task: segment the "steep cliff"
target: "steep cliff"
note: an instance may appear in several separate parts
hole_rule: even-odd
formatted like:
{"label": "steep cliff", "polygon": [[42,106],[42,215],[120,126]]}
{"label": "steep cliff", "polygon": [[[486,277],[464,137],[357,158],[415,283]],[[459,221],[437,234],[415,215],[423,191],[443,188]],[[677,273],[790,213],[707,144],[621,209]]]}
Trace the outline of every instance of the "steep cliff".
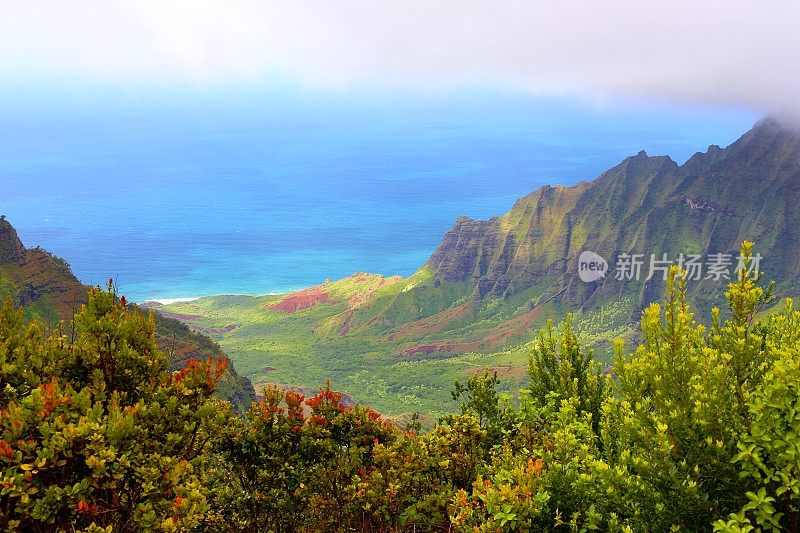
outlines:
{"label": "steep cliff", "polygon": [[[436,279],[449,283],[470,283],[481,296],[498,296],[504,298],[537,285],[545,276],[552,276],[549,293],[562,291],[559,297],[571,307],[580,307],[622,292],[635,292],[642,306],[661,290],[657,283],[618,281],[613,276],[589,285],[577,280],[577,258],[583,250],[591,250],[605,257],[613,270],[620,253],[654,255],[677,259],[680,254],[736,254],[742,239],[754,240],[764,258],[760,266],[781,282],[777,289],[791,294],[800,275],[800,206],[800,132],[773,119],[765,119],[725,150],[713,146],[679,166],[668,157],[652,157],[643,152],[628,158],[593,181],[570,187],[545,187],[519,200],[508,214],[482,222],[461,217],[426,263]],[[708,283],[697,283],[691,290],[701,303],[718,303],[721,293]]]}

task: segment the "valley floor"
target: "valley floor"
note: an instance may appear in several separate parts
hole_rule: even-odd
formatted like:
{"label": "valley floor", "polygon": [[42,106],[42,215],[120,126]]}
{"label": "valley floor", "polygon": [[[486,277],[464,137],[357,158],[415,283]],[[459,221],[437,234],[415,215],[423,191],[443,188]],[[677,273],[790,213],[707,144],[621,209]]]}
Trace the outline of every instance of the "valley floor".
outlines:
{"label": "valley floor", "polygon": [[[464,381],[469,375],[487,367],[499,375],[502,389],[514,396],[525,380],[532,341],[552,312],[546,312],[530,323],[520,324],[526,331],[511,340],[509,346],[481,351],[460,348],[480,345],[477,341],[461,342],[462,346],[443,340],[447,337],[466,336],[464,332],[447,331],[427,334],[413,330],[414,324],[404,327],[416,334],[407,338],[400,334],[372,335],[356,331],[345,334],[323,332],[326,323],[346,310],[345,305],[332,302],[317,302],[309,307],[291,312],[281,308],[281,303],[287,301],[287,295],[269,296],[219,296],[155,306],[158,311],[178,319],[194,330],[207,335],[217,341],[233,361],[238,371],[251,379],[258,395],[268,383],[296,387],[313,392],[330,379],[333,388],[347,393],[357,402],[366,404],[389,416],[417,412],[434,418],[454,410],[457,406],[450,393],[456,380]],[[577,316],[575,326],[583,343],[597,345],[596,354],[608,361],[609,344],[605,339],[630,336],[630,330],[620,318],[625,314],[620,306],[619,318],[604,314]],[[475,340],[509,319],[480,320],[471,335]],[[519,322],[533,313],[523,309],[512,321]]]}

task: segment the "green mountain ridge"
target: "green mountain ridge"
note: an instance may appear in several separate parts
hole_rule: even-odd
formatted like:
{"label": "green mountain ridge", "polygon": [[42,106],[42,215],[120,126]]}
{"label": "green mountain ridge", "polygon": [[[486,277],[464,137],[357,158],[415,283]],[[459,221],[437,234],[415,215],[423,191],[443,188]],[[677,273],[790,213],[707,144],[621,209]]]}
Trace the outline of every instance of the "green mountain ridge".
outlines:
{"label": "green mountain ridge", "polygon": [[[706,153],[698,153],[680,167],[667,156],[650,157],[644,152],[628,158],[590,183],[556,188],[547,186],[518,201],[508,214],[483,223],[461,218],[427,262],[435,277],[454,283],[469,282],[483,298],[487,294],[505,298],[533,286],[548,275],[556,278],[547,291],[552,294],[565,290],[561,299],[572,307],[590,306],[635,288],[643,305],[654,300],[661,287],[657,284],[623,284],[611,277],[594,284],[585,284],[576,277],[579,252],[589,249],[606,257],[613,266],[619,254],[736,253],[742,240],[756,240],[771,275],[783,280],[779,289],[787,289],[798,279],[800,251],[790,248],[799,242],[800,229],[795,222],[800,211],[796,202],[789,201],[800,193],[800,134],[772,119],[765,119],[725,150],[712,145]],[[694,295],[709,299],[708,291],[698,289]],[[720,291],[714,291],[713,303],[719,303]]]}
{"label": "green mountain ridge", "polygon": [[[48,328],[54,327],[62,320],[68,323],[86,300],[88,288],[77,279],[66,262],[40,248],[26,249],[10,222],[3,216],[0,220],[0,298],[11,298],[17,306],[25,306],[26,318],[30,320],[38,320]],[[228,360],[228,356],[217,344],[207,337],[192,331],[183,323],[173,318],[158,316],[156,322],[158,346],[170,356],[172,370],[183,368],[189,359],[203,360],[210,357]],[[246,409],[255,398],[255,392],[249,379],[238,374],[230,363],[218,386],[217,395],[231,402],[240,409]]]}
{"label": "green mountain ridge", "polygon": [[[640,311],[661,296],[664,284],[659,275],[648,281],[645,263],[641,280],[616,280],[613,274],[587,284],[578,277],[578,256],[588,249],[606,258],[612,270],[623,253],[678,259],[679,254],[731,254],[731,276],[742,240],[755,241],[768,277],[781,280],[776,289],[778,296],[795,294],[800,270],[800,208],[794,199],[800,198],[800,132],[774,119],[764,119],[726,149],[712,145],[680,166],[667,156],[650,156],[643,152],[627,158],[592,181],[570,186],[545,186],[518,200],[507,214],[482,221],[460,217],[422,268],[407,279],[359,274],[287,295],[256,297],[217,297],[159,307],[163,311],[192,316],[185,322],[198,331],[210,331],[257,387],[271,382],[312,388],[331,377],[334,387],[390,415],[409,410],[437,414],[450,409],[449,386],[485,365],[508,377],[504,385],[512,391],[524,377],[528,354],[527,343],[548,318],[558,322],[570,311],[576,314],[574,327],[583,343],[594,346],[600,359],[608,356],[612,337],[635,338]],[[689,281],[689,296],[701,312],[723,302],[726,280]]]}

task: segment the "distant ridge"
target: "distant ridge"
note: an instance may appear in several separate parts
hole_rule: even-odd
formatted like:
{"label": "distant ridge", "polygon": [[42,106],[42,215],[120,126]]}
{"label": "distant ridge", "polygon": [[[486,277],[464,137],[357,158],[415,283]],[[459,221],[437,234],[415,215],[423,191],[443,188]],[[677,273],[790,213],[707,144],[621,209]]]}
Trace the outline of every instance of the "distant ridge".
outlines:
{"label": "distant ridge", "polygon": [[[705,152],[696,154],[680,167],[668,156],[649,156],[643,151],[628,158],[593,181],[570,187],[545,187],[519,200],[508,214],[483,222],[460,217],[427,262],[437,280],[456,283],[469,282],[480,299],[488,295],[506,297],[534,286],[544,278],[552,275],[551,294],[566,289],[563,297],[568,304],[580,307],[630,289],[610,278],[589,286],[577,280],[577,257],[582,250],[590,249],[613,261],[619,253],[661,254],[735,252],[743,239],[756,241],[769,275],[781,280],[780,291],[792,292],[800,275],[800,131],[773,118],[765,118],[725,150],[713,145]],[[656,295],[644,282],[635,288],[642,304]],[[704,299],[710,296],[699,291],[694,295]]]}
{"label": "distant ridge", "polygon": [[[549,310],[532,323],[573,311],[600,309],[608,300],[628,304],[629,323],[636,323],[640,309],[659,298],[664,287],[662,279],[617,280],[612,274],[588,284],[579,279],[577,260],[581,252],[589,249],[605,258],[613,269],[620,254],[666,255],[676,261],[680,254],[729,254],[735,258],[742,240],[754,240],[763,259],[759,268],[778,281],[778,295],[796,295],[800,272],[800,130],[773,118],[764,118],[727,148],[711,145],[706,152],[698,152],[680,166],[668,156],[651,156],[642,150],[590,181],[571,186],[545,186],[518,200],[508,213],[482,221],[460,216],[422,268],[408,279],[408,288],[398,294],[380,294],[339,320],[347,325],[346,331],[374,335],[391,335],[394,339],[411,337],[406,326],[414,322],[413,332],[420,330],[420,320],[434,321],[437,342],[458,351],[474,351],[498,345],[485,342],[485,335],[502,341],[527,334],[517,325],[478,336],[479,327],[466,341],[462,332],[471,319],[520,316],[519,298],[527,299],[527,312],[546,303]],[[702,310],[722,303],[726,283],[690,282],[689,291],[693,303]],[[527,328],[531,321],[520,319],[518,323]],[[463,309],[464,299],[475,303]]]}

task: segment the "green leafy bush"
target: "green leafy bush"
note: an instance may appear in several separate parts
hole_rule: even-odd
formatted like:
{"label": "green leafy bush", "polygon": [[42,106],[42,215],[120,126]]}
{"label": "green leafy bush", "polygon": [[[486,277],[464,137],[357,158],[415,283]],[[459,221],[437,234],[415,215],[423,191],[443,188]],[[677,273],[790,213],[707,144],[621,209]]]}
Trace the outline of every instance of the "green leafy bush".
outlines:
{"label": "green leafy bush", "polygon": [[129,311],[110,286],[108,291],[93,289],[85,306],[76,317],[74,333],[43,336],[36,324],[24,325],[22,312],[6,302],[0,313],[0,527],[8,531],[63,531],[92,530],[121,531],[186,530],[198,524],[208,509],[203,479],[205,446],[229,410],[225,406],[208,400],[225,365],[208,361],[202,364],[195,361],[178,373],[166,374],[168,360],[155,347],[153,318]]}
{"label": "green leafy bush", "polygon": [[[630,354],[617,341],[614,367],[605,373],[574,335],[569,317],[558,331],[550,324],[533,344],[528,385],[513,401],[501,393],[499,379],[487,370],[456,384],[451,396],[461,407],[421,435],[416,419],[404,430],[367,407],[349,404],[329,384],[308,399],[298,390],[269,388],[242,418],[210,396],[225,366],[209,360],[172,373],[155,345],[153,320],[127,308],[112,291],[95,289],[71,328],[45,337],[36,325],[24,325],[23,312],[6,303],[0,312],[0,526],[7,531],[539,531],[797,531],[800,526],[800,314],[789,301],[781,311],[759,321],[760,311],[772,301],[771,289],[744,268],[727,290],[728,310],[713,310],[707,327],[697,321],[687,301],[685,275],[674,268],[669,274],[664,305],[653,304],[641,314],[642,343]],[[745,242],[741,252],[748,258],[753,246]]]}

